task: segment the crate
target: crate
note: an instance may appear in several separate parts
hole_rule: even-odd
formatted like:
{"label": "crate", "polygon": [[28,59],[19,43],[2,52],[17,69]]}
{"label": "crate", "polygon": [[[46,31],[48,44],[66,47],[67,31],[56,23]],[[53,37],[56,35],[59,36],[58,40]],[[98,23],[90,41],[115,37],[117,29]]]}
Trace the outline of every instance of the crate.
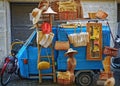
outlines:
{"label": "crate", "polygon": [[64,12],[59,12],[59,19],[62,20],[73,20],[77,19],[77,12],[71,11],[62,11]]}

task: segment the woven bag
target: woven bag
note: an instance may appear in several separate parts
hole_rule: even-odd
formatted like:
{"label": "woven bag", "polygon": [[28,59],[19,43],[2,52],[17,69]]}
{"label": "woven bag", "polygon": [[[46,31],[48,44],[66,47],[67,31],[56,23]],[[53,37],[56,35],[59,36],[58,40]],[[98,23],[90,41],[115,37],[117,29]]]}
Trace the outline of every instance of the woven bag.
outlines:
{"label": "woven bag", "polygon": [[43,32],[41,31],[37,31],[37,36],[36,39],[38,45],[42,39],[43,35]]}
{"label": "woven bag", "polygon": [[70,47],[69,41],[56,41],[55,45],[55,49],[58,50],[68,50]]}
{"label": "woven bag", "polygon": [[[55,47],[53,47],[57,50],[68,50],[70,47],[69,39],[65,41],[56,41],[55,43]],[[63,29],[64,32],[68,39],[68,36],[65,30]],[[59,31],[60,31],[60,30],[59,29]],[[58,34],[58,31],[57,32]]]}
{"label": "woven bag", "polygon": [[46,48],[51,45],[52,41],[54,37],[54,33],[51,32],[49,35],[48,39],[47,40],[43,46],[44,47]]}

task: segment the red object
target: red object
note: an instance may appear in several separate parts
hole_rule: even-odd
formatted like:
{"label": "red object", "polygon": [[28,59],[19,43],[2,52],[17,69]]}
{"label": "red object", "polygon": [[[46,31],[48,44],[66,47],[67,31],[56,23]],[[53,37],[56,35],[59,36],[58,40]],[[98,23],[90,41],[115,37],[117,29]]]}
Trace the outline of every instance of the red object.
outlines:
{"label": "red object", "polygon": [[11,60],[7,57],[6,59],[5,57],[5,62],[2,68],[0,75],[3,75],[4,72],[7,66],[7,65],[10,61]]}
{"label": "red object", "polygon": [[28,64],[28,59],[23,59],[24,64]]}
{"label": "red object", "polygon": [[51,24],[46,22],[44,22],[41,26],[42,31],[44,34],[48,34],[52,31],[51,26]]}

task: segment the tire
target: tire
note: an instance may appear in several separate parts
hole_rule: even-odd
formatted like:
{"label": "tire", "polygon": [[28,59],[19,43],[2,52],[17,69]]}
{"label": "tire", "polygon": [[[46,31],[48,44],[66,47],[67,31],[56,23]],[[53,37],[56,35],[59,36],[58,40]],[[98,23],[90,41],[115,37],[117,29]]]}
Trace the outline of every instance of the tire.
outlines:
{"label": "tire", "polygon": [[19,68],[17,74],[20,79],[25,79],[21,76],[20,72],[20,69]]}
{"label": "tire", "polygon": [[13,72],[10,72],[9,64],[11,63],[9,63],[7,64],[4,66],[3,65],[1,76],[1,84],[2,86],[6,86],[9,82],[11,78]]}
{"label": "tire", "polygon": [[79,74],[76,78],[76,80],[77,86],[92,86],[93,78],[91,73],[85,72],[83,72]]}

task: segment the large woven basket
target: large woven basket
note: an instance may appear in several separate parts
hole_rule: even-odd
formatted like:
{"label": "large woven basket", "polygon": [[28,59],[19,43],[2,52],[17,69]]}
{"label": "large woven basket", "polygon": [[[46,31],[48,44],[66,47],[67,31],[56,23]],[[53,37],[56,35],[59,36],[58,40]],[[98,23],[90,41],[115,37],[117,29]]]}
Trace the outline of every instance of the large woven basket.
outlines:
{"label": "large woven basket", "polygon": [[96,17],[96,13],[95,12],[91,12],[89,13],[88,14],[90,19],[95,19]]}
{"label": "large woven basket", "polygon": [[77,19],[77,12],[69,11],[65,11],[63,12],[59,12],[59,19],[62,20],[73,20]]}

